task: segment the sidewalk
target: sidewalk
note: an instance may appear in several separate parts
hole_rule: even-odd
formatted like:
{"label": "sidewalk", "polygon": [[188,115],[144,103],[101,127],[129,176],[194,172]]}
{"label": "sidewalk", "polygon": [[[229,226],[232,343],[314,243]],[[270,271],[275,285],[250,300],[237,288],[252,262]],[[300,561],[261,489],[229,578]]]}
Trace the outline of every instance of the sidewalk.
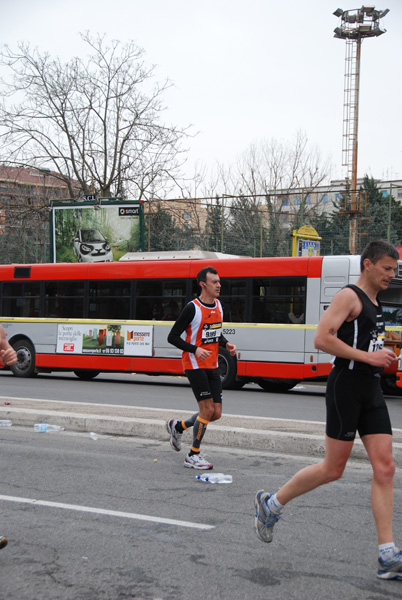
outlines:
{"label": "sidewalk", "polygon": [[[169,441],[165,423],[168,418],[181,418],[189,416],[189,411],[167,411],[160,409],[99,404],[63,402],[52,400],[42,400],[23,398],[9,398],[0,396],[0,419],[10,419],[14,426],[32,427],[36,423],[49,423],[59,425],[70,431],[134,437]],[[207,434],[207,444],[269,452],[322,457],[324,453],[324,423],[318,422],[226,415],[221,418],[217,424],[209,424]],[[397,462],[402,459],[402,430],[394,429],[394,457]],[[355,443],[351,457],[357,459],[367,458],[364,448],[359,438]],[[191,442],[191,432],[184,432],[183,442]]]}

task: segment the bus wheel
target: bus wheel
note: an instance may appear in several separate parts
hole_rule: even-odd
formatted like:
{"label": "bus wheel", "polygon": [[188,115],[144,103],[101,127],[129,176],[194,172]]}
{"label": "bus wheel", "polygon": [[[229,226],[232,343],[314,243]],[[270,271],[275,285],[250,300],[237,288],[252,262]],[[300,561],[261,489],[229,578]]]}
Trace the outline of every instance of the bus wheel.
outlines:
{"label": "bus wheel", "polygon": [[235,389],[237,384],[242,382],[236,381],[236,359],[230,355],[230,353],[224,348],[220,347],[218,357],[218,367],[220,375],[222,382],[222,387],[225,389]]}
{"label": "bus wheel", "polygon": [[99,373],[99,371],[95,370],[76,370],[74,372],[77,377],[83,380],[90,380],[96,377]]}
{"label": "bus wheel", "polygon": [[257,383],[264,391],[268,392],[277,393],[281,393],[286,392],[293,388],[298,382],[294,380],[290,380],[260,379]]}
{"label": "bus wheel", "polygon": [[37,375],[35,368],[35,351],[31,342],[26,339],[21,339],[12,344],[12,345],[17,355],[18,361],[9,367],[15,376],[28,378]]}
{"label": "bus wheel", "polygon": [[387,377],[383,376],[382,378],[381,376],[381,387],[384,395],[401,396],[402,394],[402,388],[396,385],[396,377]]}

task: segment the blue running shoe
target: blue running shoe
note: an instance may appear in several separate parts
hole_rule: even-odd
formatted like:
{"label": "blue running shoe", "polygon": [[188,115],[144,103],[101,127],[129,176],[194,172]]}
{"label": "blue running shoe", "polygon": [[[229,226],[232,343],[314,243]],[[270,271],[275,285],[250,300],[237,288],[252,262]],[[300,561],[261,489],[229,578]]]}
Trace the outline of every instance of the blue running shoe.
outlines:
{"label": "blue running shoe", "polygon": [[255,527],[256,533],[260,540],[266,543],[272,542],[273,537],[273,528],[275,524],[281,517],[278,515],[271,512],[266,503],[273,494],[266,493],[264,490],[259,490],[256,495],[254,502],[256,512],[255,515]]}
{"label": "blue running shoe", "polygon": [[381,579],[393,579],[402,580],[402,553],[396,546],[394,549],[394,556],[386,560],[379,558],[378,561],[380,566],[377,572],[377,577]]}

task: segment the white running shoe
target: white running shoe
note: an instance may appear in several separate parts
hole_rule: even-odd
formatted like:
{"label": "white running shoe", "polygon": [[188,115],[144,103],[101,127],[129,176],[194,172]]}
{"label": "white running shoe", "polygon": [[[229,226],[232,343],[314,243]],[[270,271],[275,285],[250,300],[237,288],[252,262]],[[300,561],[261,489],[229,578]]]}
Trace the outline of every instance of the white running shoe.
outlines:
{"label": "white running shoe", "polygon": [[187,467],[196,469],[201,470],[209,470],[213,469],[213,465],[206,460],[201,454],[195,454],[191,455],[187,454],[184,461],[184,466]]}
{"label": "white running shoe", "polygon": [[176,427],[177,422],[178,424],[178,420],[171,419],[166,422],[166,426],[167,430],[170,435],[170,443],[172,447],[175,451],[180,451],[181,447],[182,433],[177,432]]}

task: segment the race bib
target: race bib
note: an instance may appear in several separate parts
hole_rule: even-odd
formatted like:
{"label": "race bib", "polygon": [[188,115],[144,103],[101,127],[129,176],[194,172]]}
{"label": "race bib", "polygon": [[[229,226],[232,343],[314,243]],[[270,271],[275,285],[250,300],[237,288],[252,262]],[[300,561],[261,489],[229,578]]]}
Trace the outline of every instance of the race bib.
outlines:
{"label": "race bib", "polygon": [[372,352],[380,350],[384,348],[385,336],[384,334],[380,335],[377,335],[376,332],[373,332],[373,336],[371,340],[369,345],[368,352]]}
{"label": "race bib", "polygon": [[222,332],[222,323],[205,323],[203,327],[202,334],[202,344],[214,343],[218,342]]}

